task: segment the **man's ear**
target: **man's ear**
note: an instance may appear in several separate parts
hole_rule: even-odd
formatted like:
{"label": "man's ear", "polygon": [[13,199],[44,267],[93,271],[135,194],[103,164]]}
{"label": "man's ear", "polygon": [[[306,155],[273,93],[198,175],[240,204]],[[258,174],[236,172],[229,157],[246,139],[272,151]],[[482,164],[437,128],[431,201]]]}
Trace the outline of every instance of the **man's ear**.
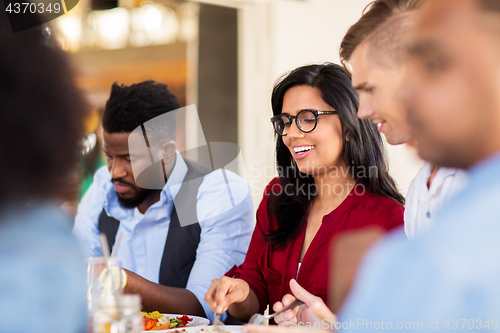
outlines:
{"label": "man's ear", "polygon": [[176,145],[175,141],[173,139],[162,144],[162,151],[163,157],[162,159],[168,164],[174,161],[175,161]]}

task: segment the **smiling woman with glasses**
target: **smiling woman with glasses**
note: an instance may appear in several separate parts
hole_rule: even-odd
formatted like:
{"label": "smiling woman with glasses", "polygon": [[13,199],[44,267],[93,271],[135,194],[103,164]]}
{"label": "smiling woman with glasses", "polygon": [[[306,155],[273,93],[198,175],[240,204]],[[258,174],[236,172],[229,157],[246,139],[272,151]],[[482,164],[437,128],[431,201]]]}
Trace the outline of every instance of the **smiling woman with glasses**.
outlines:
{"label": "smiling woman with glasses", "polygon": [[329,277],[328,262],[330,241],[341,231],[377,225],[386,230],[402,225],[404,201],[387,169],[381,135],[372,121],[357,119],[358,95],[351,85],[350,75],[339,65],[328,63],[301,67],[283,76],[274,87],[271,100],[274,116],[270,119],[276,133],[276,157],[279,177],[273,179],[266,189],[257,214],[257,223],[245,261],[242,265],[228,272],[228,276],[213,281],[205,298],[213,310],[220,313],[228,309],[231,315],[245,322],[253,313],[265,311],[267,303],[271,305],[282,300],[283,296],[290,293],[290,280],[295,279],[309,292],[327,301]]}

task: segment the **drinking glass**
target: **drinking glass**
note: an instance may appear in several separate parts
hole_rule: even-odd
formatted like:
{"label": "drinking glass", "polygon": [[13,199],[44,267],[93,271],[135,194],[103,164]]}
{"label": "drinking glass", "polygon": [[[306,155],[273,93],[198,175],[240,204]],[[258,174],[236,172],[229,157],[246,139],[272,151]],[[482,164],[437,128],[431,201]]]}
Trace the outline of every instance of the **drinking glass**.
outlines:
{"label": "drinking glass", "polygon": [[87,267],[87,291],[88,309],[90,313],[94,312],[99,301],[99,298],[105,296],[113,294],[119,294],[122,292],[124,279],[121,267],[121,260],[117,258],[94,257],[86,259]]}

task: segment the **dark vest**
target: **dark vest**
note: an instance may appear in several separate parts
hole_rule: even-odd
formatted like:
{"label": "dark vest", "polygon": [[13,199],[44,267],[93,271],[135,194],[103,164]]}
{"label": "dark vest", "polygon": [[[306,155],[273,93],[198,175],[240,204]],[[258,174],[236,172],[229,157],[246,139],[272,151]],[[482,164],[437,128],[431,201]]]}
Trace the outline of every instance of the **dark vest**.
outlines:
{"label": "dark vest", "polygon": [[[200,239],[200,234],[201,230],[196,215],[196,199],[199,187],[203,180],[203,176],[212,171],[198,163],[183,160],[187,163],[188,170],[183,183],[174,201],[175,204],[170,217],[170,224],[160,266],[159,277],[159,283],[166,286],[185,288],[196,257],[196,252]],[[103,208],[99,218],[99,230],[106,235],[110,248],[113,246],[120,222],[107,214]],[[178,215],[181,215],[184,227],[181,227]]]}

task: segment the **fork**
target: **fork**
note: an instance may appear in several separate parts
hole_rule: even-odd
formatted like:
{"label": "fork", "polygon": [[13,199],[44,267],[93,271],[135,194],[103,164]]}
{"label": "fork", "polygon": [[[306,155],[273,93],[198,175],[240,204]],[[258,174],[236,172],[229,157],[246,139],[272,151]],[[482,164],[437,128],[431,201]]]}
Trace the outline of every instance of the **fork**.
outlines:
{"label": "fork", "polygon": [[226,326],[225,325],[220,319],[220,314],[214,312],[214,318],[213,323],[214,327],[218,332],[223,333],[226,331],[222,328]]}
{"label": "fork", "polygon": [[304,302],[297,299],[289,305],[285,307],[280,311],[270,315],[263,315],[259,313],[253,314],[248,323],[251,324],[259,325],[263,323],[264,321],[272,318],[281,313],[294,308],[297,306],[304,304]]}

